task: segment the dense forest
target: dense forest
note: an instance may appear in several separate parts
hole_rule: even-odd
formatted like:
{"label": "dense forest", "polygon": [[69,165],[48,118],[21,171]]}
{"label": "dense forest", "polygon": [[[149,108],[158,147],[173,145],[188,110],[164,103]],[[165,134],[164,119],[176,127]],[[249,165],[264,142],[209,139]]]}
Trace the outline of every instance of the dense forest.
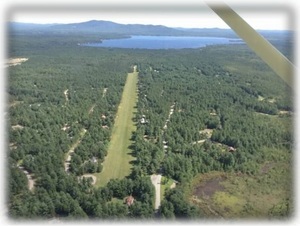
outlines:
{"label": "dense forest", "polygon": [[[290,216],[293,212],[292,187],[293,123],[293,91],[245,45],[229,45],[211,46],[199,49],[165,50],[142,50],[82,47],[76,43],[100,38],[94,34],[85,35],[81,34],[50,33],[44,34],[23,31],[19,33],[10,33],[8,54],[10,58],[23,57],[29,59],[20,65],[8,67],[7,88],[7,159],[9,171],[7,206],[10,217],[14,219],[141,219],[157,219],[225,217],[257,217],[270,218]],[[132,135],[133,144],[130,148],[135,159],[132,163],[132,171],[129,177],[111,180],[105,187],[94,186],[91,179],[83,176],[101,172],[107,151],[114,121],[127,75],[136,64],[139,72],[137,112],[134,119],[138,128]],[[266,202],[255,189],[261,189],[261,194],[267,194],[271,200],[262,214],[255,210],[255,203],[251,200],[236,202],[242,210],[234,214],[227,210],[216,209],[214,204],[204,206],[206,200],[194,192],[206,181],[211,181],[217,177],[226,184],[222,194],[227,197],[226,189],[235,183],[238,189],[251,181],[256,199]],[[151,174],[161,174],[165,179],[176,181],[176,188],[165,188],[160,208],[154,209],[155,191],[150,179]],[[292,60],[291,43],[277,40],[274,44],[288,57]],[[216,192],[209,197],[217,203],[220,193]],[[134,197],[134,204],[126,204],[127,197]],[[67,159],[73,146],[72,157],[67,163]],[[236,195],[240,191],[232,191],[231,196]],[[273,190],[263,190],[272,185]],[[107,33],[101,38],[108,38]]]}

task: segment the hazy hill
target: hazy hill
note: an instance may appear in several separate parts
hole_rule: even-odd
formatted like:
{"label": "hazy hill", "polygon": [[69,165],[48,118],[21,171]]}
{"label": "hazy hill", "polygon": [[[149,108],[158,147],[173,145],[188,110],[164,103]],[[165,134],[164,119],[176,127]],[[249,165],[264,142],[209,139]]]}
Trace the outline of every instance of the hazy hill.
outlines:
{"label": "hazy hill", "polygon": [[96,20],[92,20],[87,22],[64,24],[42,24],[22,23],[10,22],[8,26],[10,30],[15,32],[22,31],[35,31],[37,30],[47,32],[54,32],[89,33],[105,33],[125,35],[156,35],[189,36],[211,36],[232,37],[236,37],[233,31],[229,29],[223,29],[213,28],[209,29],[205,28],[203,29],[195,28],[191,29],[181,28],[172,28],[160,25],[153,25],[131,24],[121,24],[113,22],[108,21]]}
{"label": "hazy hill", "polygon": [[[237,36],[231,29],[209,28],[172,28],[160,25],[153,25],[131,24],[121,24],[109,21],[97,20],[86,21],[86,22],[63,24],[41,24],[25,23],[9,22],[8,27],[10,32],[31,32],[54,33],[65,34],[69,33],[84,34],[112,34],[120,36],[129,35],[159,35],[166,36],[164,35],[175,36],[202,36],[225,37],[237,38]],[[268,39],[272,41],[292,38],[293,32],[291,31],[277,31],[259,30],[258,32]]]}
{"label": "hazy hill", "polygon": [[162,33],[167,34],[165,33],[172,34],[181,34],[182,32],[175,29],[174,29],[159,25],[151,25],[129,24],[120,24],[108,21],[99,21],[94,20],[85,22],[80,23],[76,23],[66,24],[55,25],[51,27],[52,29],[67,30],[79,31],[98,32],[112,33],[127,34],[149,34],[149,33],[157,35]]}

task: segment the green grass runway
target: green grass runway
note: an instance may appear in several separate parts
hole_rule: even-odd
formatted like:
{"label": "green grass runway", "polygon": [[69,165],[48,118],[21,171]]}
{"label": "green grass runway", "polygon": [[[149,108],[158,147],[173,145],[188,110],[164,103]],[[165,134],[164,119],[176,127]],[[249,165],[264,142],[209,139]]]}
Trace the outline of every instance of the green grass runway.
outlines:
{"label": "green grass runway", "polygon": [[114,125],[110,142],[108,149],[108,153],[103,163],[103,171],[94,175],[97,177],[96,187],[105,186],[111,178],[122,178],[130,174],[131,168],[130,160],[131,162],[135,158],[131,155],[131,151],[128,147],[133,143],[130,139],[132,135],[132,132],[136,130],[135,122],[134,124],[133,119],[136,110],[135,106],[136,106],[138,96],[137,94],[137,90],[138,72],[134,72],[132,73],[128,73],[127,79],[124,88],[121,101],[118,109]]}

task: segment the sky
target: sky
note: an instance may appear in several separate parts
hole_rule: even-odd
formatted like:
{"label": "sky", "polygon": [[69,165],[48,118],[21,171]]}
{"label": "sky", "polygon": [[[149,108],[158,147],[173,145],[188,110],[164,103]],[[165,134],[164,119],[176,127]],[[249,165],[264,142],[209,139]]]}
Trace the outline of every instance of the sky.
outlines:
{"label": "sky", "polygon": [[[201,28],[229,28],[226,23],[221,20],[207,5],[202,2],[201,3],[174,5],[171,6],[167,4],[160,6],[153,6],[149,7],[141,5],[135,5],[131,6],[119,4],[115,5],[87,4],[83,6],[69,5],[54,6],[48,5],[38,7],[36,4],[31,7],[25,6],[11,7],[7,14],[7,20],[16,22],[37,23],[71,23],[82,22],[92,20],[106,20],[124,24],[143,24],[164,25],[170,27]],[[256,6],[250,8],[246,6],[238,6],[232,5],[231,7],[251,25],[254,29],[275,30],[293,30],[293,10],[289,7],[277,7],[272,5]]]}

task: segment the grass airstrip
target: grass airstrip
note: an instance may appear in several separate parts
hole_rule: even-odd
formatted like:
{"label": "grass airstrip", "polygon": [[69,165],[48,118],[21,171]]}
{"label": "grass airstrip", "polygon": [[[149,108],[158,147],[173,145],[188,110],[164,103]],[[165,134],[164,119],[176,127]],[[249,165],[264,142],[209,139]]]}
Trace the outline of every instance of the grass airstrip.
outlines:
{"label": "grass airstrip", "polygon": [[96,186],[98,187],[106,185],[110,179],[117,178],[122,178],[130,174],[131,168],[130,162],[135,158],[131,154],[129,147],[132,143],[130,139],[132,135],[132,132],[136,130],[136,127],[133,118],[136,111],[136,105],[138,96],[137,91],[138,72],[136,72],[136,67],[134,67],[134,73],[128,73],[127,79],[124,88],[120,104],[117,112],[113,129],[110,142],[108,148],[108,153],[103,163],[103,169],[101,173],[94,174],[97,178]]}

